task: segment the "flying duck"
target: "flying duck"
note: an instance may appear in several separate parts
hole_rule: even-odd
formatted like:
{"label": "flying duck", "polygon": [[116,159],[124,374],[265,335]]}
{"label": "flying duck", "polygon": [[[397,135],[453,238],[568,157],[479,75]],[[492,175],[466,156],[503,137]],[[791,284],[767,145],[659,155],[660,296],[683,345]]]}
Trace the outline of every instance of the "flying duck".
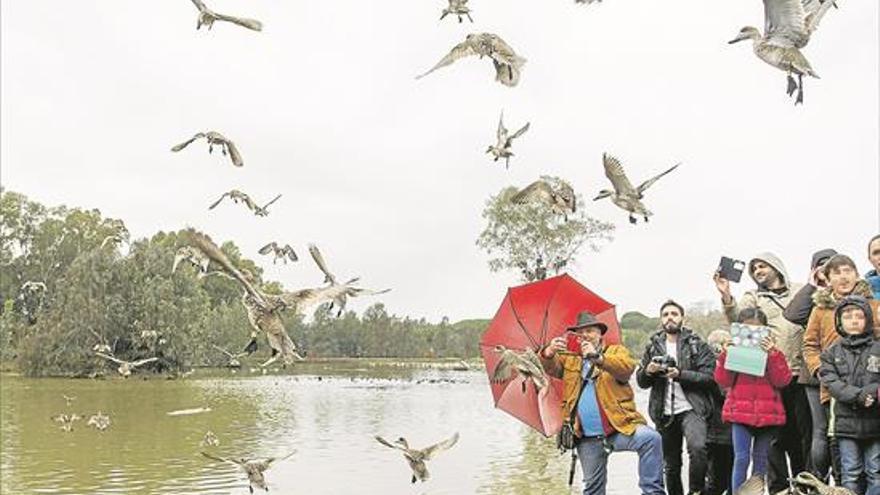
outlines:
{"label": "flying duck", "polygon": [[676,169],[681,163],[676,164],[667,170],[645,181],[637,187],[633,187],[619,160],[603,152],[603,164],[606,176],[613,185],[614,190],[601,190],[594,201],[609,197],[615,205],[629,213],[629,220],[632,225],[636,223],[635,214],[642,216],[646,223],[652,214],[641,201],[644,197],[642,193],[662,177]]}
{"label": "flying duck", "polygon": [[500,37],[491,33],[473,33],[467,35],[465,40],[457,45],[433,67],[425,73],[418,75],[415,79],[420,79],[436,70],[449,65],[462,58],[473,55],[478,55],[482,58],[489,57],[492,61],[496,71],[496,80],[506,86],[516,86],[519,81],[522,68],[527,60],[515,53],[513,49]]}

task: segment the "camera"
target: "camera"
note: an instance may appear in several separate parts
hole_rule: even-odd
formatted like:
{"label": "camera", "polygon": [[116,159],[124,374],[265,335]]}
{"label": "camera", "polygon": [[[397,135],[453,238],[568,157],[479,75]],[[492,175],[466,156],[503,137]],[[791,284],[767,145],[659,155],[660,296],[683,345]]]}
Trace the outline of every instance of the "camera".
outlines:
{"label": "camera", "polygon": [[673,357],[666,355],[656,356],[652,357],[651,362],[659,365],[658,374],[666,374],[670,368],[676,368],[676,361]]}

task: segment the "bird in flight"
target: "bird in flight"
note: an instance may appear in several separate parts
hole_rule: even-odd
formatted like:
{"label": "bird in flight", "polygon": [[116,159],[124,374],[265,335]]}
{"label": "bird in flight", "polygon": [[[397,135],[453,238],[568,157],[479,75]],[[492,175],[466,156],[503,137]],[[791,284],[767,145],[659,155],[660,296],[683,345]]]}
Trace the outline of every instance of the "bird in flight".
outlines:
{"label": "bird in flight", "polygon": [[458,44],[432,68],[426,72],[417,76],[417,80],[441,68],[452,64],[459,59],[477,54],[480,58],[489,57],[492,61],[496,71],[496,80],[506,86],[516,86],[520,80],[521,71],[526,59],[517,55],[513,49],[500,37],[491,33],[475,33],[467,35],[465,41]]}
{"label": "bird in flight", "polygon": [[293,249],[288,243],[281,247],[277,242],[273,241],[263,247],[258,251],[260,255],[273,254],[274,258],[272,263],[275,264],[279,258],[286,264],[289,259],[292,263],[298,261],[298,257]]}
{"label": "bird in flight", "polygon": [[462,16],[466,16],[473,24],[473,20],[470,14],[470,8],[467,6],[468,0],[448,0],[448,7],[443,10],[440,20],[443,20],[448,14],[456,15],[460,24],[463,21]]}
{"label": "bird in flight", "polygon": [[229,22],[246,28],[251,30],[258,31],[262,31],[262,23],[257,20],[226,15],[214,12],[208,8],[202,0],[191,0],[199,11],[199,15],[197,23],[197,31],[204,25],[210,31],[215,21],[220,21]]}
{"label": "bird in flight", "polygon": [[254,493],[254,487],[268,492],[269,490],[264,473],[275,463],[282,461],[292,456],[296,452],[294,451],[282,457],[278,458],[271,457],[263,459],[257,459],[253,460],[245,458],[226,458],[210,454],[202,451],[202,455],[213,460],[229,463],[237,466],[248,476],[249,488],[250,493]]}
{"label": "bird in flight", "polygon": [[200,132],[196,134],[188,140],[176,145],[171,148],[171,152],[179,152],[196,140],[203,138],[207,140],[209,146],[208,151],[212,154],[214,146],[218,146],[224,156],[228,156],[235,167],[243,167],[243,160],[235,144],[218,132],[212,131],[207,132]]}
{"label": "bird in flight", "polygon": [[245,193],[234,189],[225,193],[217,200],[209,206],[209,210],[216,207],[227,197],[231,199],[235,204],[242,203],[257,216],[265,217],[269,214],[268,207],[282,197],[280,194],[264,205],[260,206]]}
{"label": "bird in flight", "polygon": [[[768,64],[787,73],[787,85],[786,92],[790,97],[797,91],[795,105],[803,103],[803,75],[819,78],[807,59],[800,50],[805,47],[824,16],[832,6],[836,6],[834,0],[763,0],[765,24],[763,36],[759,30],[752,26],[743,27],[734,39],[728,42],[731,44],[746,40],[752,40],[755,55]],[[793,75],[797,75],[798,79],[796,83]]]}
{"label": "bird in flight", "polygon": [[606,176],[613,185],[614,190],[601,190],[594,201],[609,197],[615,205],[629,213],[629,220],[632,225],[636,223],[635,215],[642,216],[647,223],[652,212],[643,205],[644,192],[662,177],[676,169],[681,163],[676,164],[665,171],[641,183],[638,187],[634,187],[626,175],[620,161],[616,158],[603,152],[603,164]]}
{"label": "bird in flight", "polygon": [[567,222],[568,214],[574,214],[576,211],[576,195],[572,187],[564,181],[560,181],[554,185],[543,179],[534,182],[511,197],[511,201],[515,204],[520,204],[533,203],[544,204],[557,214],[561,214]]}
{"label": "bird in flight", "polygon": [[486,153],[491,153],[494,157],[494,162],[504,157],[505,161],[505,169],[509,168],[509,160],[514,155],[511,150],[513,140],[525,133],[530,128],[530,123],[528,122],[513,134],[510,134],[508,129],[503,125],[503,111],[499,119],[498,127],[496,131],[496,144],[488,147]]}
{"label": "bird in flight", "polygon": [[426,461],[431,460],[440,452],[448,449],[455,445],[459,438],[459,434],[455,433],[452,437],[438,443],[422,449],[415,449],[410,447],[406,439],[401,437],[392,443],[379,436],[374,437],[381,444],[393,449],[401,450],[409,465],[412,471],[411,483],[418,481],[425,482],[431,477],[426,465]]}
{"label": "bird in flight", "polygon": [[537,391],[541,391],[547,387],[549,382],[539,358],[535,352],[529,348],[523,351],[517,351],[507,348],[502,345],[495,345],[494,350],[500,357],[498,363],[493,371],[491,381],[495,383],[503,383],[513,378],[515,372],[522,376],[522,392],[526,393],[526,385],[529,380],[533,382]]}
{"label": "bird in flight", "polygon": [[154,357],[133,361],[128,361],[122,360],[110,355],[105,354],[101,352],[94,353],[99,356],[119,364],[117,370],[119,374],[126,378],[130,376],[133,369],[158,360],[158,358]]}

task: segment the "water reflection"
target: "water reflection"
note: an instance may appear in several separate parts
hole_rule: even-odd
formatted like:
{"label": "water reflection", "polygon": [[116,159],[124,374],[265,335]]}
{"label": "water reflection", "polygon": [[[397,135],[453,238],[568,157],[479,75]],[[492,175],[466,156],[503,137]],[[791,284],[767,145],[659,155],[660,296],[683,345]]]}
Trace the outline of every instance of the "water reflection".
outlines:
{"label": "water reflection", "polygon": [[[277,457],[296,449],[296,454],[273,467],[267,474],[270,490],[279,493],[339,494],[355,490],[359,493],[500,494],[567,493],[569,457],[559,455],[554,444],[493,407],[485,373],[373,365],[358,363],[320,363],[297,367],[294,374],[196,374],[185,380],[106,380],[26,379],[4,375],[0,389],[0,469],[1,493],[91,494],[144,493],[204,494],[248,494],[246,479],[235,466],[206,459],[199,454],[205,431],[212,430],[221,442],[211,450],[222,456]],[[462,435],[457,445],[428,463],[433,478],[425,484],[410,486],[410,471],[401,454],[378,444],[372,436],[405,437],[418,449],[447,437],[457,430]],[[609,493],[636,493],[635,455],[614,454],[609,467]],[[49,417],[68,410],[87,416],[101,410],[111,415],[113,425],[102,433],[77,422],[72,433],[63,433]],[[208,406],[212,411],[195,415],[167,416],[167,411]],[[78,397],[68,409],[61,394]],[[578,493],[579,471],[573,491]]]}

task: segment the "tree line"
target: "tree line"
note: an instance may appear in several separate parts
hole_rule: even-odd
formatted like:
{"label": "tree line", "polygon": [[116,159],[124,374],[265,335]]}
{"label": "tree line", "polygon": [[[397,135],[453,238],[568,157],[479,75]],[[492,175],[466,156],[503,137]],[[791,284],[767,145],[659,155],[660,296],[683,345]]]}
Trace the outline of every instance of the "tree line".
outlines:
{"label": "tree line", "polygon": [[[177,249],[185,244],[182,232],[158,232],[149,238],[130,240],[122,220],[103,217],[98,210],[45,206],[19,193],[0,190],[0,337],[0,359],[29,376],[88,376],[112,370],[94,351],[102,345],[120,359],[133,360],[156,356],[160,359],[146,368],[154,371],[179,372],[195,366],[219,366],[228,360],[215,346],[237,353],[248,343],[251,328],[240,301],[242,292],[237,282],[221,277],[197,277],[194,268],[182,265],[173,275],[171,269]],[[487,323],[476,319],[453,324],[444,318],[439,324],[390,314],[380,302],[358,315],[352,310],[335,319],[319,308],[309,322],[294,314],[284,315],[288,333],[309,356],[330,357],[439,357],[472,358],[479,354],[477,343]],[[220,247],[236,266],[249,270],[266,293],[278,293],[284,288],[278,281],[263,280],[263,271],[254,261],[243,256],[234,242],[227,241]],[[45,285],[45,289],[32,294],[21,288],[29,281]],[[264,360],[269,351],[259,335],[261,346],[253,361]]]}
{"label": "tree line", "polygon": [[[114,369],[94,352],[104,348],[120,359],[133,360],[157,356],[159,360],[147,366],[148,370],[172,373],[184,371],[196,366],[223,366],[228,360],[216,347],[238,353],[249,341],[251,328],[241,303],[241,287],[225,277],[197,277],[195,269],[184,264],[172,275],[171,268],[177,249],[185,244],[182,232],[159,232],[148,238],[131,240],[122,220],[103,217],[99,211],[62,206],[48,207],[17,193],[0,189],[0,324],[0,358],[7,367],[11,365],[28,376],[91,376]],[[490,320],[468,320],[452,323],[445,317],[438,323],[391,314],[378,302],[359,315],[351,310],[336,318],[320,307],[308,321],[295,314],[284,314],[286,329],[300,348],[310,357],[473,358],[479,356],[479,338]],[[649,335],[659,326],[657,320],[633,311],[622,316],[623,342],[633,353],[640,354]],[[266,293],[279,293],[285,288],[277,281],[263,280],[263,270],[252,260],[244,257],[235,243],[229,240],[220,247],[234,264],[251,272]],[[723,323],[721,312],[705,310],[689,317],[706,320],[703,334]],[[21,289],[28,281],[46,285],[41,294],[29,294]],[[252,362],[264,361],[270,351],[258,335],[261,345]]]}

